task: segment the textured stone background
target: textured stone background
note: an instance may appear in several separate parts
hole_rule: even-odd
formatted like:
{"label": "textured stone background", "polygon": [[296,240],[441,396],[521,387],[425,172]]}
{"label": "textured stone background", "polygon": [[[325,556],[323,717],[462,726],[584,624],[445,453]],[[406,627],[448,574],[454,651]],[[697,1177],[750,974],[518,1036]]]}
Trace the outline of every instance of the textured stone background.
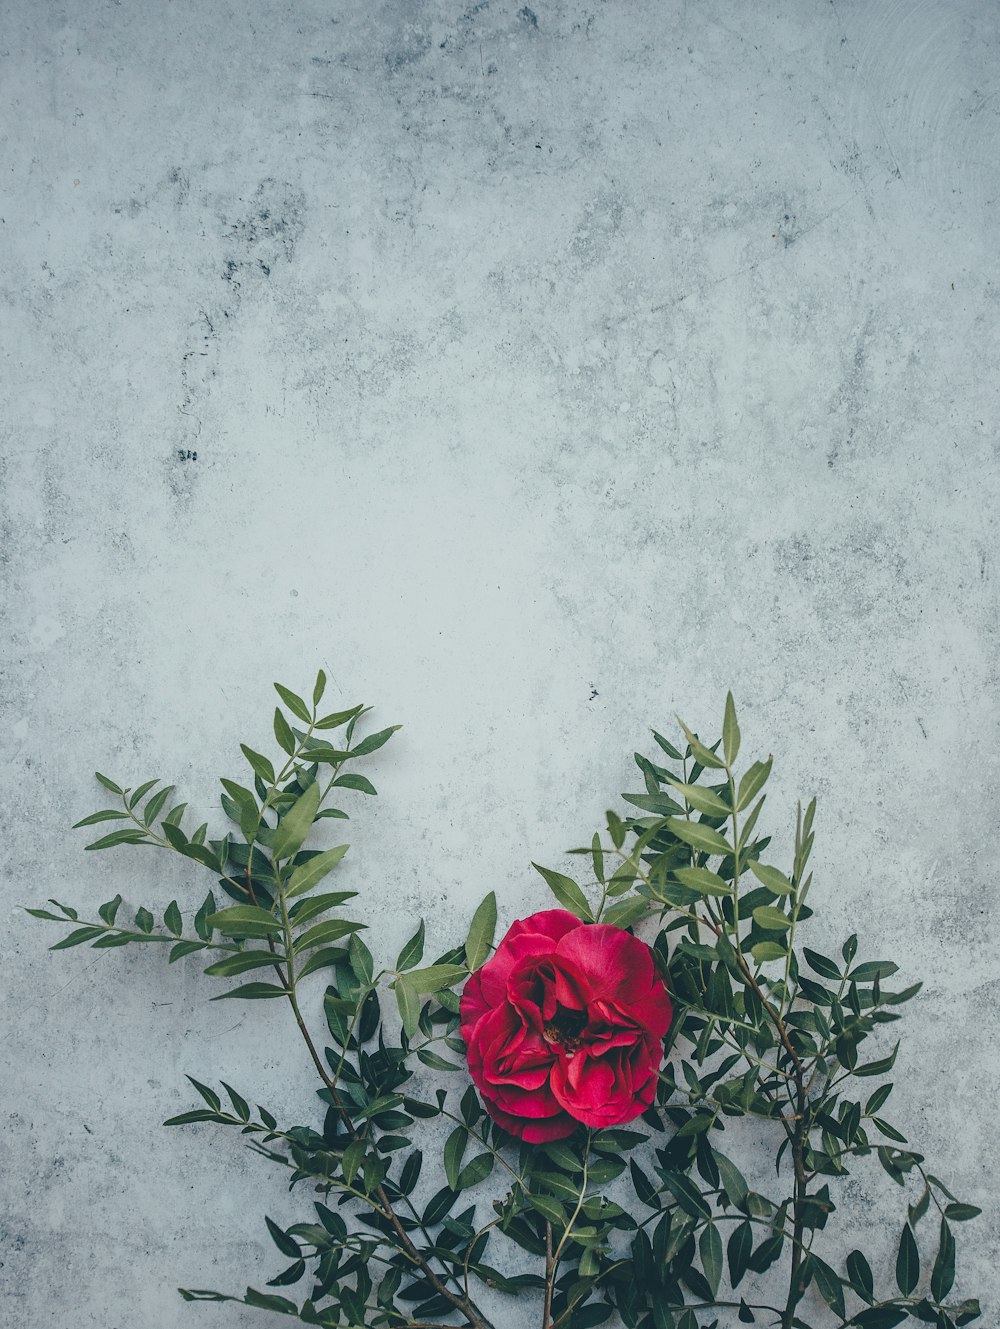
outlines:
{"label": "textured stone background", "polygon": [[[129,902],[198,904],[206,883],[137,850],[89,857],[70,823],[99,804],[95,765],[132,784],[159,773],[207,811],[220,774],[241,771],[238,740],[267,744],[274,677],[302,689],[323,664],[334,696],[406,727],[370,767],[382,797],[357,810],[345,879],[363,890],[376,948],[390,958],[419,912],[432,916],[443,946],[461,937],[473,903],[495,886],[506,923],[543,899],[528,859],[555,862],[637,778],[630,753],[678,710],[703,731],[718,725],[727,686],[738,698],[747,750],[777,755],[770,816],[783,844],[796,797],[819,794],[815,940],[833,946],[852,928],[927,987],[905,1027],[895,1117],[941,1173],[996,1220],[997,1119],[998,611],[998,8],[979,0],[836,0],[410,3],[5,1],[0,39],[3,418],[5,983],[2,1324],[16,1329],[255,1327],[275,1322],[263,1312],[182,1306],[176,1284],[240,1289],[280,1268],[259,1215],[293,1218],[276,1174],[223,1132],[158,1128],[192,1099],[182,1073],[229,1080],[282,1113],[308,1117],[311,1082],[284,1013],[215,1004],[195,962],[167,968],[148,952],[46,952],[56,932],[17,910],[53,894],[88,909],[120,889]],[[863,1163],[844,1195],[875,1249],[894,1248],[902,1195]],[[999,1309],[987,1219],[962,1234],[959,1287]],[[536,1318],[519,1305],[503,1329]]]}

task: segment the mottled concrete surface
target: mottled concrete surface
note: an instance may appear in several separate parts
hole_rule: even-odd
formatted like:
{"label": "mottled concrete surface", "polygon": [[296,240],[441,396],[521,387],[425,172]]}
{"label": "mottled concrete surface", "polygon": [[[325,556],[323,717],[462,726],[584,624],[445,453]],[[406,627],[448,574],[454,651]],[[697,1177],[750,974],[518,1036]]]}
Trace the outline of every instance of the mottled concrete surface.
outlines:
{"label": "mottled concrete surface", "polygon": [[[4,855],[3,1324],[14,1329],[250,1328],[275,1322],[263,1312],[182,1305],[177,1284],[239,1289],[281,1267],[259,1217],[297,1214],[269,1167],[211,1128],[166,1132],[157,1123],[191,1101],[182,1073],[228,1081],[302,1120],[312,1084],[282,1012],[207,1004],[213,989],[190,960],[168,969],[147,952],[47,952],[55,932],[16,909],[53,895],[90,909],[109,896],[196,908],[205,883],[138,850],[89,856],[69,824],[96,806],[95,765],[130,784],[159,773],[208,810],[219,774],[240,772],[239,739],[267,744],[273,677],[304,688],[322,663],[345,705],[363,699],[406,728],[370,767],[382,794],[352,821],[350,867],[387,956],[423,911],[447,943],[461,936],[473,902],[495,886],[505,922],[543,899],[528,859],[554,862],[636,778],[629,754],[676,711],[709,730],[733,686],[748,748],[776,754],[772,825],[799,795],[819,794],[815,937],[832,945],[857,926],[869,955],[888,953],[926,990],[905,1026],[895,1117],[944,1177],[991,1216],[963,1232],[959,1286],[1000,1311],[995,1260],[998,1039],[998,377],[997,225],[1000,10],[982,0],[863,0],[405,3],[4,1],[0,26],[4,637]],[[902,1198],[876,1168],[861,1166],[847,1194],[874,1247],[890,1253]],[[536,1319],[519,1306],[502,1329]]]}

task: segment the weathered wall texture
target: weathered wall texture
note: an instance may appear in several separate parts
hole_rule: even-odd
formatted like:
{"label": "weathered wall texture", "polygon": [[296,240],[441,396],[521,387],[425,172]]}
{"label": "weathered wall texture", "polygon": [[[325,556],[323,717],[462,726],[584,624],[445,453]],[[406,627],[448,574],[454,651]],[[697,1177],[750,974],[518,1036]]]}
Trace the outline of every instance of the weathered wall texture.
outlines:
{"label": "weathered wall texture", "polygon": [[[495,886],[506,923],[543,899],[528,859],[554,862],[636,778],[630,753],[678,710],[696,727],[717,727],[727,686],[736,692],[747,747],[777,755],[771,822],[819,794],[815,937],[832,946],[853,928],[927,987],[905,1026],[896,1117],[961,1193],[996,1217],[998,829],[998,185],[1000,10],[982,0],[769,0],[765,3],[252,0],[247,4],[5,0],[0,38],[4,557],[4,1019],[2,1323],[15,1329],[170,1329],[271,1324],[264,1312],[184,1307],[177,1284],[239,1289],[279,1268],[259,1215],[292,1218],[273,1172],[222,1132],[158,1128],[191,1101],[183,1072],[242,1085],[276,1108],[307,1115],[311,1082],[283,1012],[213,1004],[195,961],[167,968],[148,952],[46,952],[55,932],[16,909],[53,895],[90,907],[119,889],[129,901],[199,903],[205,883],[140,851],[88,856],[69,824],[98,804],[94,766],[130,784],[158,773],[208,809],[220,774],[240,772],[239,740],[267,743],[273,677],[304,688],[322,664],[344,705],[363,699],[406,727],[371,767],[382,796],[358,811],[345,879],[364,891],[377,946],[391,956],[419,912],[433,917],[443,944],[462,936],[472,902]],[[875,1244],[888,1251],[902,1197],[863,1165],[848,1191]],[[962,1285],[999,1311],[990,1226],[966,1234]]]}

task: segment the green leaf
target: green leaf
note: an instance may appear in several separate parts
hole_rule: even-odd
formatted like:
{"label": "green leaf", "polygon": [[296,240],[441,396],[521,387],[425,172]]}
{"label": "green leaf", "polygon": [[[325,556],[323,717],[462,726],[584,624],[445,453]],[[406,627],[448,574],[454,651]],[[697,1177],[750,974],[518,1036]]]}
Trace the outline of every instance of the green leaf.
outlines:
{"label": "green leaf", "polygon": [[603,923],[624,929],[632,926],[645,916],[650,910],[650,902],[643,898],[631,897],[617,902],[606,909],[600,919]]}
{"label": "green leaf", "polygon": [[854,1068],[853,1074],[857,1076],[873,1076],[883,1074],[891,1070],[895,1062],[900,1042],[897,1042],[890,1056]]}
{"label": "green leaf", "polygon": [[271,852],[275,861],[292,856],[298,852],[308,835],[319,807],[321,796],[321,792],[318,782],[313,781],[296,800],[281,819],[271,838]]}
{"label": "green leaf", "polygon": [[206,921],[209,926],[228,936],[264,937],[282,930],[282,923],[267,911],[257,906],[245,905],[237,905],[209,915]]}
{"label": "green leaf", "polygon": [[285,893],[288,899],[308,892],[340,862],[350,846],[344,844],[318,854],[295,868],[288,880]]}
{"label": "green leaf", "polygon": [[95,772],[95,778],[107,789],[113,793],[120,796],[124,794],[123,789],[118,785],[100,772]]}
{"label": "green leaf", "polygon": [[699,764],[710,769],[724,769],[724,762],[716,756],[712,750],[700,741],[694,733],[677,717],[680,725],[685,735],[692,753]]}
{"label": "green leaf", "polygon": [[727,1245],[727,1254],[731,1286],[735,1289],[747,1271],[752,1250],[752,1229],[749,1221],[743,1221],[733,1230]]}
{"label": "green leaf", "polygon": [[681,792],[686,800],[694,809],[712,816],[729,816],[731,809],[717,795],[710,790],[702,786],[694,784],[687,784],[668,775],[669,784],[675,789]]}
{"label": "green leaf", "polygon": [[846,1316],[846,1312],[842,1281],[835,1271],[819,1257],[813,1253],[811,1256],[813,1276],[819,1291],[829,1307],[843,1320]]}
{"label": "green leaf", "polygon": [[296,954],[319,945],[323,945],[350,935],[366,926],[360,923],[341,920],[326,920],[308,929],[294,941],[294,950]]}
{"label": "green leaf", "polygon": [[761,863],[751,858],[747,864],[753,874],[768,890],[777,895],[791,894],[794,889],[790,880],[776,868]]}
{"label": "green leaf", "polygon": [[179,907],[176,901],[172,901],[167,907],[164,914],[164,926],[175,936],[180,936],[183,930],[183,923]]}
{"label": "green leaf", "polygon": [[752,911],[754,920],[761,928],[768,930],[787,930],[791,924],[791,920],[778,908],[766,906],[759,906]]}
{"label": "green leaf", "polygon": [[377,790],[370,780],[363,775],[355,773],[346,773],[337,777],[333,782],[333,787],[340,787],[352,789],[373,796],[377,795]]}
{"label": "green leaf", "polygon": [[738,727],[734,701],[731,690],[727,695],[724,717],[723,730],[723,744],[726,761],[730,767],[734,764],[739,751],[741,738],[740,731]]}
{"label": "green leaf", "polygon": [[944,1212],[946,1217],[955,1221],[969,1221],[979,1216],[983,1211],[974,1205],[962,1203],[952,1203],[947,1205]]}
{"label": "green leaf", "polygon": [[420,1047],[417,1051],[418,1060],[432,1069],[443,1071],[457,1071],[463,1069],[457,1064],[450,1062],[427,1048]]}
{"label": "green leaf", "polygon": [[563,907],[580,919],[593,922],[593,914],[584,894],[577,883],[565,875],[543,867],[536,863],[531,864],[538,871]]}
{"label": "green leaf", "polygon": [[213,893],[209,891],[203,903],[195,915],[194,922],[195,931],[200,938],[205,941],[211,940],[212,930],[207,921],[210,915],[215,911],[216,905]]}
{"label": "green leaf", "polygon": [[846,1263],[848,1277],[852,1287],[858,1296],[863,1300],[870,1302],[874,1300],[874,1285],[872,1272],[869,1263],[862,1252],[855,1249],[848,1255]]}
{"label": "green leaf", "polygon": [[495,1161],[494,1155],[488,1151],[475,1156],[462,1170],[457,1178],[457,1185],[454,1189],[463,1190],[475,1185],[482,1181],[492,1172]]}
{"label": "green leaf", "polygon": [[785,948],[779,943],[772,941],[757,942],[752,948],[751,953],[755,962],[761,964],[771,961],[784,958],[787,953]]}
{"label": "green leaf", "polygon": [[904,1296],[908,1296],[916,1286],[919,1279],[920,1269],[920,1262],[918,1248],[909,1224],[903,1227],[896,1260],[895,1275],[898,1288]]}
{"label": "green leaf", "polygon": [[298,1243],[269,1218],[265,1214],[265,1222],[275,1244],[283,1255],[296,1258],[300,1257],[301,1253]]}
{"label": "green leaf", "polygon": [[205,943],[200,941],[190,940],[181,940],[171,947],[169,954],[169,963],[173,963],[187,955],[205,949]]}
{"label": "green leaf", "polygon": [[246,999],[253,1000],[277,998],[289,995],[288,991],[280,986],[258,982],[252,982],[240,986],[230,991],[218,995],[210,1000],[215,1001],[225,999]]}
{"label": "green leaf", "polygon": [[84,943],[102,935],[106,929],[96,926],[84,926],[73,931],[60,941],[49,947],[50,950],[58,950],[70,948]]}
{"label": "green leaf", "polygon": [[858,966],[850,973],[849,977],[859,984],[873,982],[876,978],[881,979],[890,976],[898,971],[898,966],[892,962],[879,960],[865,963]]}
{"label": "green leaf", "polygon": [[359,982],[366,986],[372,982],[374,967],[374,962],[372,954],[360,936],[356,933],[351,935],[348,950],[351,967]]}
{"label": "green leaf", "polygon": [[731,896],[733,887],[717,874],[704,867],[674,868],[673,874],[682,884],[702,894],[717,896]]}
{"label": "green leaf", "polygon": [[412,1038],[417,1031],[420,1011],[420,1003],[417,995],[404,976],[396,980],[394,988],[403,1028],[408,1038]]}
{"label": "green leaf", "polygon": [[742,811],[751,803],[768,779],[772,766],[772,759],[770,755],[765,762],[754,762],[743,775],[739,783],[737,795],[737,811]]}
{"label": "green leaf", "polygon": [[123,812],[109,809],[95,812],[73,824],[72,829],[82,828],[87,826],[109,820],[127,820],[127,814]]}
{"label": "green leaf", "polygon": [[100,906],[98,912],[101,919],[110,927],[114,925],[118,910],[122,902],[121,894],[117,894],[112,900],[105,903]]}
{"label": "green leaf", "polygon": [[151,934],[154,924],[154,917],[146,908],[140,907],[135,914],[135,925],[143,934]]}
{"label": "green leaf", "polygon": [[454,1190],[458,1190],[458,1179],[461,1169],[463,1156],[469,1139],[469,1134],[466,1126],[457,1126],[450,1134],[445,1145],[443,1158],[446,1178],[449,1186]]}
{"label": "green leaf", "polygon": [[841,975],[838,966],[831,960],[825,956],[808,948],[803,948],[803,954],[809,967],[820,976],[832,981],[840,981]]}
{"label": "green leaf", "polygon": [[281,710],[276,707],[274,712],[273,723],[273,728],[276,740],[281,748],[289,755],[294,754],[296,747],[296,741],[295,736]]}
{"label": "green leaf", "polygon": [[450,964],[440,964],[417,970],[413,970],[406,974],[405,982],[416,995],[428,995],[450,986],[459,979],[465,977],[468,971],[465,966]]}
{"label": "green leaf", "polygon": [[566,1227],[566,1214],[561,1204],[553,1198],[547,1195],[541,1195],[529,1194],[527,1198],[532,1207],[540,1213],[559,1230]]}
{"label": "green leaf", "polygon": [[159,783],[158,779],[154,779],[145,782],[138,787],[131,795],[128,799],[127,806],[132,812],[135,808],[157,783]]}
{"label": "green leaf", "polygon": [[325,730],[339,727],[360,714],[364,707],[360,705],[342,711],[329,714],[317,720],[314,728],[318,730]]}
{"label": "green leaf", "polygon": [[465,955],[469,971],[473,972],[482,966],[489,955],[495,935],[497,919],[497,906],[495,892],[491,891],[478,906],[473,917],[465,944]]}
{"label": "green leaf", "polygon": [[683,818],[673,816],[666,819],[667,826],[680,840],[702,853],[725,856],[733,854],[732,848],[723,836],[716,830],[701,822],[690,822]]}
{"label": "green leaf", "polygon": [[301,720],[308,724],[311,718],[310,712],[301,698],[279,683],[274,683],[274,688],[289,711]]}
{"label": "green leaf", "polygon": [[930,1285],[933,1298],[939,1302],[943,1301],[952,1288],[955,1274],[955,1241],[946,1218],[942,1217],[940,1227],[940,1238],[939,1247],[932,1271]]}
{"label": "green leaf", "polygon": [[335,967],[349,957],[343,948],[333,948],[315,949],[298,971],[296,978],[300,981],[313,973],[325,968]]}
{"label": "green leaf", "polygon": [[715,1224],[710,1221],[702,1231],[699,1243],[699,1249],[704,1273],[711,1290],[713,1299],[717,1296],[723,1268],[723,1249],[721,1237]]}
{"label": "green leaf", "polygon": [[327,679],[324,671],[320,669],[317,674],[312,696],[314,707],[318,705],[325,691]]}
{"label": "green leaf", "polygon": [[359,743],[349,754],[353,757],[358,757],[368,755],[378,749],[386,743],[393,733],[400,729],[401,725],[394,725],[368,736]]}
{"label": "green leaf", "polygon": [[146,842],[144,832],[137,829],[122,829],[111,833],[85,846],[86,851],[100,850],[125,844],[142,844]]}
{"label": "green leaf", "polygon": [[696,1218],[708,1218],[711,1214],[711,1210],[691,1179],[681,1173],[665,1172],[663,1178],[665,1184],[675,1197],[679,1206],[688,1214]]}
{"label": "green leaf", "polygon": [[349,891],[318,894],[300,901],[293,906],[290,917],[294,927],[300,927],[307,921],[355,897],[357,893]]}
{"label": "green leaf", "polygon": [[241,750],[254,771],[269,787],[275,783],[275,774],[274,769],[269,759],[245,745],[241,744]]}
{"label": "green leaf", "polygon": [[166,786],[151,798],[147,803],[143,813],[143,821],[146,827],[151,827],[155,822],[167,800],[173,792],[174,786]]}
{"label": "green leaf", "polygon": [[416,931],[410,939],[405,943],[398,956],[395,967],[397,971],[409,969],[420,962],[423,956],[425,931],[424,919],[421,919]]}
{"label": "green leaf", "polygon": [[721,1182],[727,1197],[734,1206],[741,1206],[745,1200],[748,1192],[748,1186],[746,1180],[729,1158],[717,1151],[713,1151],[713,1157],[718,1169]]}
{"label": "green leaf", "polygon": [[232,954],[210,964],[205,968],[204,973],[209,976],[230,977],[258,968],[271,967],[284,958],[280,953],[276,955],[270,951],[243,950]]}

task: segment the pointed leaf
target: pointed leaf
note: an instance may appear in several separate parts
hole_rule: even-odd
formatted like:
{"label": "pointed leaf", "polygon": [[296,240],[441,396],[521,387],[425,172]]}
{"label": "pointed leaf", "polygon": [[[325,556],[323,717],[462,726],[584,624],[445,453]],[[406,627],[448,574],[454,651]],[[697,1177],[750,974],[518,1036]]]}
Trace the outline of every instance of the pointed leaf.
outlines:
{"label": "pointed leaf", "polygon": [[308,835],[319,807],[321,793],[318,782],[312,781],[283,816],[277,828],[273,831],[271,841],[271,851],[275,861],[292,856],[298,852]]}

